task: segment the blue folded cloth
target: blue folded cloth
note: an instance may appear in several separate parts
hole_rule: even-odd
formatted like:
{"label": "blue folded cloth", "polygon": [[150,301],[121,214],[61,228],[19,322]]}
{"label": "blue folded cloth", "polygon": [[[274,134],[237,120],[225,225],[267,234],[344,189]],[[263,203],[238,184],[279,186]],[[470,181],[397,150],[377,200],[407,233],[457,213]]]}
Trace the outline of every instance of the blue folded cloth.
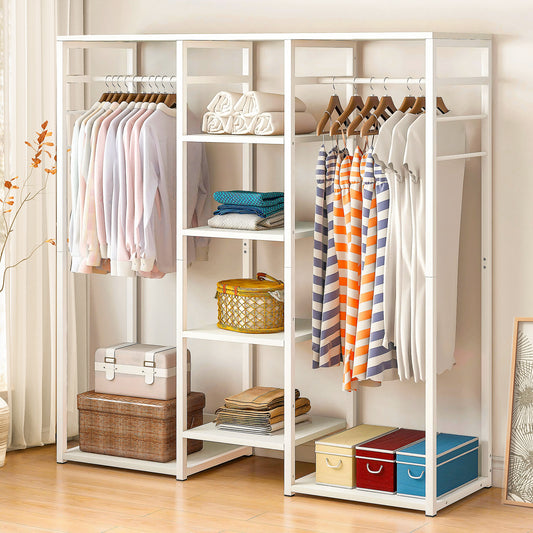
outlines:
{"label": "blue folded cloth", "polygon": [[222,204],[235,205],[246,205],[260,207],[268,207],[280,204],[283,204],[284,192],[259,192],[236,190],[231,191],[216,191],[213,196],[216,201]]}
{"label": "blue folded cloth", "polygon": [[242,213],[255,214],[261,216],[259,217],[265,218],[273,214],[283,211],[283,203],[275,206],[259,207],[247,205],[221,204],[214,213],[214,215],[222,215],[230,213]]}

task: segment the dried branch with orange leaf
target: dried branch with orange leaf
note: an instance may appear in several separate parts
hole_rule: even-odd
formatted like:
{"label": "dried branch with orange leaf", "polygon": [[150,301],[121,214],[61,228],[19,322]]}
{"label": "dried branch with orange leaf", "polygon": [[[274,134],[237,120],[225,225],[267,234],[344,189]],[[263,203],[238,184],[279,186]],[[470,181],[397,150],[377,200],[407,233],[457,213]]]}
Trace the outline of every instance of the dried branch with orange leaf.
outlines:
{"label": "dried branch with orange leaf", "polygon": [[[0,201],[1,205],[0,232],[0,263],[4,257],[8,241],[15,230],[15,224],[23,209],[46,189],[50,175],[55,175],[57,171],[56,166],[57,157],[52,151],[55,145],[49,139],[53,134],[47,129],[48,120],[41,124],[41,130],[35,133],[35,141],[25,141],[26,145],[33,151],[30,168],[24,181],[20,186],[19,176],[4,180],[3,187],[4,192]],[[0,288],[0,293],[4,290],[8,271],[30,259],[39,249],[47,244],[55,245],[55,239],[49,238],[36,245],[28,255],[12,264],[5,267]],[[30,190],[30,181],[35,169],[44,169],[44,178],[35,191]]]}

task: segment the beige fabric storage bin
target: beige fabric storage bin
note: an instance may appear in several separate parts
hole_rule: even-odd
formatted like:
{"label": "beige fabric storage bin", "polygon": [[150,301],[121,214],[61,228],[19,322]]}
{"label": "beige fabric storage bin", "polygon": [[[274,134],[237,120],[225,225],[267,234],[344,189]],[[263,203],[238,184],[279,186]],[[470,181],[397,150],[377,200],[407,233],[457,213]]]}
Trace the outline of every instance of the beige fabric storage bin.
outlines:
{"label": "beige fabric storage bin", "polygon": [[[168,400],[176,397],[176,347],[142,344],[125,344],[97,349],[95,355],[95,392],[160,400]],[[190,353],[187,349],[187,391],[189,395],[191,389],[190,370]]]}
{"label": "beige fabric storage bin", "polygon": [[351,488],[356,487],[356,446],[397,429],[398,428],[362,424],[333,435],[315,443],[316,461],[316,483]]}

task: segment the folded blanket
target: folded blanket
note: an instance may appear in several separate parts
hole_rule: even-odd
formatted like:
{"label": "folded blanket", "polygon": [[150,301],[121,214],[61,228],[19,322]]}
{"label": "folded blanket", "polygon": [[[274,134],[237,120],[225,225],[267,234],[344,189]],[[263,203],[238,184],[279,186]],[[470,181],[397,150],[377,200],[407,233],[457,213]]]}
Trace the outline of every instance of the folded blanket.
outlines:
{"label": "folded blanket", "polygon": [[230,191],[218,191],[213,194],[213,198],[218,202],[223,204],[246,205],[250,205],[259,207],[275,205],[283,201],[284,193],[282,192],[259,192],[239,190],[232,190]]}
{"label": "folded blanket", "polygon": [[[238,409],[222,407],[216,410],[216,424],[225,422],[230,423],[252,425],[266,423],[275,423],[284,419],[284,407],[283,406],[265,411],[260,411],[248,409]],[[309,412],[311,408],[310,399],[301,397],[295,401],[295,412],[296,416]]]}
{"label": "folded blanket", "polygon": [[[256,91],[251,91],[242,95],[235,105],[234,109],[235,111],[242,112],[245,117],[253,117],[258,114],[266,112],[280,112],[284,110],[284,95],[280,94],[268,93]],[[295,98],[295,110],[301,112],[306,111],[306,106],[304,102],[298,98]]]}
{"label": "folded blanket", "polygon": [[[267,435],[283,429],[284,425],[283,421],[274,424],[270,424],[263,426],[246,426],[235,424],[229,424],[225,423],[218,426],[218,429],[224,430],[228,430],[246,433],[258,434],[262,434]],[[303,414],[295,417],[295,424],[297,424],[308,421],[311,417],[307,414]]]}
{"label": "folded blanket", "polygon": [[220,91],[215,95],[211,101],[207,106],[207,110],[216,113],[222,117],[228,117],[233,113],[233,109],[235,105],[242,95],[241,93],[224,91]]}
{"label": "folded blanket", "polygon": [[[269,112],[257,115],[253,120],[250,129],[250,133],[257,135],[280,135],[284,133],[284,112]],[[316,128],[317,122],[313,115],[308,112],[297,112],[295,115],[295,133],[299,134],[312,133]]]}
{"label": "folded blanket", "polygon": [[225,129],[228,121],[228,117],[221,116],[216,113],[208,111],[204,114],[202,124],[202,131],[211,134],[221,134],[225,133]]}
{"label": "folded blanket", "polygon": [[284,215],[282,211],[265,218],[255,214],[241,213],[231,213],[223,215],[216,215],[208,220],[208,227],[218,228],[242,230],[250,230],[254,231],[283,227],[284,223]]}
{"label": "folded blanket", "polygon": [[250,133],[250,129],[252,118],[246,117],[241,113],[235,112],[228,117],[228,121],[225,129],[225,133],[241,135]]}
{"label": "folded blanket", "polygon": [[282,202],[279,204],[274,206],[264,207],[246,206],[242,205],[226,204],[220,204],[217,209],[213,214],[216,215],[224,215],[232,213],[250,214],[254,214],[259,216],[262,218],[266,218],[270,216],[279,212],[283,212],[284,207]]}
{"label": "folded blanket", "polygon": [[[264,410],[269,410],[283,405],[284,401],[284,388],[264,387],[257,386],[246,390],[235,395],[225,398],[225,408],[247,409]],[[295,388],[295,399],[300,398],[300,392]]]}

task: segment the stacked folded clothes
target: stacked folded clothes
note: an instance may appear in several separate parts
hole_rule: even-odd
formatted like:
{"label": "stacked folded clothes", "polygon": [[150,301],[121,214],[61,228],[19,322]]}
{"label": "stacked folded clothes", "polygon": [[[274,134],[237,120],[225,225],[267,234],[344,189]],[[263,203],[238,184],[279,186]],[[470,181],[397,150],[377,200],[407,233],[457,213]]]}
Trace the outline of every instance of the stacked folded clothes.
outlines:
{"label": "stacked folded clothes", "polygon": [[[268,434],[283,429],[284,419],[284,390],[279,388],[265,387],[255,387],[225,399],[225,405],[216,411],[215,423],[220,429],[224,429],[261,434]],[[295,389],[295,422],[299,423],[309,420],[310,403],[309,399],[300,397],[299,391]]]}
{"label": "stacked folded clothes", "polygon": [[[244,94],[225,91],[218,92],[208,105],[203,118],[202,130],[207,133],[214,134],[236,134],[277,135],[284,133],[284,96],[279,94],[251,91]],[[306,111],[306,104],[301,100],[295,97],[295,134],[312,133],[316,127],[316,121],[313,115]]]}
{"label": "stacked folded clothes", "polygon": [[211,219],[207,220],[210,227],[229,229],[256,230],[269,229],[283,227],[284,221],[284,192],[257,192],[237,190],[231,191],[219,191],[214,193],[214,199],[220,204]]}

